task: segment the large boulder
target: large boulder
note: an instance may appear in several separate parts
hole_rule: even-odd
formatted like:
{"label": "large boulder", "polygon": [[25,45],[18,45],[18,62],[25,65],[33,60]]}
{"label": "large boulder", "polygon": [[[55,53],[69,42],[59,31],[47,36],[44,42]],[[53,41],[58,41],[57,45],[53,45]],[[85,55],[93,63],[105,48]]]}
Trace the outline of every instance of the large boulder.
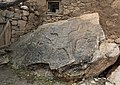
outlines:
{"label": "large boulder", "polygon": [[34,64],[41,63],[45,63],[49,64],[51,70],[53,70],[55,74],[54,75],[60,78],[65,78],[69,80],[79,78],[94,76],[99,74],[100,73],[116,61],[118,57],[119,53],[119,49],[117,45],[113,43],[108,43],[103,40],[105,40],[105,36],[103,30],[100,25],[99,22],[99,17],[98,13],[94,13],[92,14],[88,14],[78,17],[67,20],[57,22],[53,23],[45,24],[41,26],[40,25],[36,31],[35,29],[35,32],[28,34],[22,37],[19,41],[15,43],[10,46],[10,49],[14,51],[8,55],[12,57],[12,61],[13,65],[15,68],[24,67]]}

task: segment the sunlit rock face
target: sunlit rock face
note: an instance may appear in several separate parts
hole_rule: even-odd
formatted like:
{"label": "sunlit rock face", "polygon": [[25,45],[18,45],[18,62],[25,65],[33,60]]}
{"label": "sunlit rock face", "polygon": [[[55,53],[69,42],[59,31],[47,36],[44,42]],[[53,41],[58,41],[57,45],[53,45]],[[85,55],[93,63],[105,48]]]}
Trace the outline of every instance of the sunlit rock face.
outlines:
{"label": "sunlit rock face", "polygon": [[13,67],[17,68],[22,67],[26,67],[26,66],[38,63],[45,63],[49,64],[51,70],[56,70],[55,74],[54,75],[60,78],[64,78],[68,80],[79,78],[86,78],[92,76],[98,75],[100,73],[116,61],[119,54],[119,50],[118,46],[114,43],[108,43],[103,40],[105,40],[105,36],[103,31],[99,23],[99,17],[98,13],[94,13],[92,14],[88,14],[77,17],[70,19],[53,23],[45,24],[41,26],[39,26],[37,30],[34,31],[36,32],[30,33],[24,36],[17,42],[11,45],[10,48],[14,51],[8,55],[12,57],[12,59]]}

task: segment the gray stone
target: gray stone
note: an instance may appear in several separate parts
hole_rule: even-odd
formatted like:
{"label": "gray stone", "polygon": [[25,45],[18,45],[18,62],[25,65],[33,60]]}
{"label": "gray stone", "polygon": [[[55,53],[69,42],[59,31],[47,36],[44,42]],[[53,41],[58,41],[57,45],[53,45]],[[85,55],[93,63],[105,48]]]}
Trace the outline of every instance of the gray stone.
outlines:
{"label": "gray stone", "polygon": [[18,26],[25,27],[26,25],[26,21],[22,20],[18,20]]}
{"label": "gray stone", "polygon": [[25,10],[29,10],[28,6],[26,6],[24,5],[20,7],[21,9]]}
{"label": "gray stone", "polygon": [[14,18],[19,19],[21,19],[21,14],[19,13],[15,13],[14,16]]}
{"label": "gray stone", "polygon": [[16,26],[18,23],[18,21],[16,20],[12,20],[11,24],[14,26]]}
{"label": "gray stone", "polygon": [[29,19],[25,16],[23,16],[22,19],[26,21]]}
{"label": "gray stone", "polygon": [[29,11],[27,11],[23,10],[23,16],[29,16]]}
{"label": "gray stone", "polygon": [[8,63],[9,61],[8,57],[4,56],[1,56],[1,53],[0,55],[0,65]]}
{"label": "gray stone", "polygon": [[8,18],[13,18],[14,16],[14,12],[6,10],[4,11],[6,15],[4,16]]}
{"label": "gray stone", "polygon": [[31,22],[34,22],[35,20],[35,14],[34,13],[30,13],[29,18],[28,16],[28,20]]}
{"label": "gray stone", "polygon": [[17,38],[11,38],[11,41],[12,43],[17,41],[19,39]]}
{"label": "gray stone", "polygon": [[32,64],[41,63],[45,63],[49,64],[51,70],[55,70],[56,69],[59,71],[54,74],[58,77],[63,78],[63,77],[68,80],[79,78],[86,78],[92,76],[98,75],[100,73],[116,61],[119,55],[119,50],[118,46],[114,43],[109,43],[103,42],[105,38],[104,32],[99,24],[99,17],[98,13],[94,13],[92,14],[88,14],[78,17],[67,20],[57,22],[48,24],[45,24],[39,27],[38,28],[35,32],[28,34],[22,37],[19,41],[15,43],[10,46],[10,49],[13,49],[13,52],[9,54],[13,58],[12,61],[13,65],[15,68],[24,67]]}
{"label": "gray stone", "polygon": [[68,0],[63,0],[60,2],[64,5],[69,5],[70,3],[70,1]]}
{"label": "gray stone", "polygon": [[22,10],[16,8],[14,9],[15,13],[19,13],[18,14],[22,13]]}

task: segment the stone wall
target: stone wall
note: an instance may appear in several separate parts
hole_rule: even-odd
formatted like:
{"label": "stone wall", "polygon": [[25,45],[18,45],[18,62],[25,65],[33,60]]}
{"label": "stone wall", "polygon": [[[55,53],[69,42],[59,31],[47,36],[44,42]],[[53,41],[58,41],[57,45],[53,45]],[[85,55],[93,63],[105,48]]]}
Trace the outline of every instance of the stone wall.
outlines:
{"label": "stone wall", "polygon": [[[27,3],[29,2],[23,2],[25,3],[21,3],[18,5],[9,7],[4,9],[4,8],[0,10],[1,15],[5,18],[6,22],[7,21],[9,20],[11,25],[11,29],[12,33],[11,42],[15,42],[19,37],[31,31],[32,31],[38,27],[38,25],[42,24],[42,18],[41,20],[42,14],[42,10],[39,12],[37,11],[37,7],[35,2]],[[40,13],[41,11],[41,14],[38,13]]]}
{"label": "stone wall", "polygon": [[46,21],[44,22],[52,22],[56,21],[71,18],[69,17],[74,17],[79,16],[83,14],[93,12],[93,11],[96,7],[98,3],[97,0],[61,0],[60,3],[61,6],[60,7],[61,13],[54,15],[56,14],[53,15],[47,14],[47,16],[44,20]]}
{"label": "stone wall", "polygon": [[[11,42],[15,42],[19,37],[27,33],[32,31],[38,27],[39,25],[47,23],[55,22],[60,20],[64,20],[69,18],[79,16],[83,14],[97,12],[101,13],[100,16],[106,16],[102,18],[104,18],[107,17],[104,13],[103,14],[105,8],[105,10],[109,8],[110,10],[110,6],[114,0],[60,0],[60,13],[48,13],[47,10],[47,0],[28,0],[24,2],[22,2],[19,4],[14,6],[8,7],[4,9],[0,10],[2,12],[3,18],[4,16],[6,20],[10,20],[11,25],[12,35]],[[101,18],[103,24],[104,20],[102,19]],[[103,11],[101,11],[102,9]]]}
{"label": "stone wall", "polygon": [[102,8],[110,6],[111,4],[114,0],[59,0],[60,2],[60,13],[52,14],[47,13],[47,9],[46,6],[47,8],[46,3],[48,2],[44,2],[47,0],[44,0],[44,1],[43,5],[39,5],[43,7],[44,11],[46,11],[46,17],[44,17],[44,23],[56,22],[57,21],[67,19],[73,17],[79,16],[87,13],[98,12],[99,9]]}

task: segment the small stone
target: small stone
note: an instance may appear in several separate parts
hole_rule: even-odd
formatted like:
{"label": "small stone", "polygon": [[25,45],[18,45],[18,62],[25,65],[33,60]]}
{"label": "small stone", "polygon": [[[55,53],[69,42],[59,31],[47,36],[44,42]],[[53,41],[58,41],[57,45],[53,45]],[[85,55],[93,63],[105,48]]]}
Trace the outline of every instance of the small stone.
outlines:
{"label": "small stone", "polygon": [[72,6],[77,6],[77,3],[71,3]]}
{"label": "small stone", "polygon": [[78,11],[81,9],[79,7],[75,7],[75,10]]}
{"label": "small stone", "polygon": [[11,41],[12,43],[17,41],[19,39],[17,38],[11,38]]}
{"label": "small stone", "polygon": [[115,40],[116,38],[116,36],[114,35],[112,35],[109,37]]}
{"label": "small stone", "polygon": [[14,11],[14,7],[10,7],[9,9],[10,11]]}
{"label": "small stone", "polygon": [[35,13],[35,15],[39,16],[40,15],[38,11],[33,12]]}
{"label": "small stone", "polygon": [[63,14],[66,15],[70,13],[71,12],[67,9],[64,9]]}
{"label": "small stone", "polygon": [[20,5],[23,5],[23,2],[21,2]]}
{"label": "small stone", "polygon": [[28,18],[28,19],[30,22],[34,22],[35,20],[34,16],[35,18],[35,14],[34,13],[30,13],[29,17]]}
{"label": "small stone", "polygon": [[12,34],[13,36],[16,32],[16,30],[12,30]]}
{"label": "small stone", "polygon": [[75,8],[72,6],[68,6],[68,8],[69,10],[73,10]]}
{"label": "small stone", "polygon": [[30,11],[34,12],[35,9],[31,7],[30,8],[29,7]]}
{"label": "small stone", "polygon": [[18,20],[18,26],[20,26],[25,27],[26,23],[26,21],[22,20]]}
{"label": "small stone", "polygon": [[25,27],[27,31],[29,31],[35,28],[33,24],[31,23],[26,24],[26,27]]}
{"label": "small stone", "polygon": [[14,18],[21,19],[21,14],[15,13]]}
{"label": "small stone", "polygon": [[15,20],[12,20],[11,24],[14,26],[15,26],[19,23]]}
{"label": "small stone", "polygon": [[110,21],[106,21],[106,25],[112,27],[116,26],[115,25],[114,22]]}
{"label": "small stone", "polygon": [[77,1],[78,5],[81,1]]}
{"label": "small stone", "polygon": [[67,8],[67,6],[64,6],[64,8]]}
{"label": "small stone", "polygon": [[17,35],[22,36],[24,33],[24,31],[17,31],[16,35],[17,33]]}
{"label": "small stone", "polygon": [[12,26],[12,30],[17,30],[18,28],[18,26]]}
{"label": "small stone", "polygon": [[23,15],[25,16],[29,16],[29,12],[24,10],[23,11]]}
{"label": "small stone", "polygon": [[15,9],[15,13],[21,14],[20,13],[23,11],[16,8]]}
{"label": "small stone", "polygon": [[26,5],[19,7],[24,10],[29,10],[28,6],[24,6]]}
{"label": "small stone", "polygon": [[25,16],[23,16],[22,19],[26,21],[27,21],[28,18]]}
{"label": "small stone", "polygon": [[0,56],[0,65],[5,64],[9,62],[9,59],[5,56]]}
{"label": "small stone", "polygon": [[105,85],[115,85],[109,82],[106,82]]}
{"label": "small stone", "polygon": [[84,3],[80,3],[79,5],[78,3],[78,6],[83,7],[86,5]]}
{"label": "small stone", "polygon": [[115,13],[110,16],[114,17],[118,17],[120,15],[116,13]]}
{"label": "small stone", "polygon": [[98,79],[96,78],[93,79],[96,81],[98,81]]}
{"label": "small stone", "polygon": [[120,44],[120,38],[119,38],[115,40],[115,43]]}
{"label": "small stone", "polygon": [[93,80],[89,81],[93,84],[97,83]]}

